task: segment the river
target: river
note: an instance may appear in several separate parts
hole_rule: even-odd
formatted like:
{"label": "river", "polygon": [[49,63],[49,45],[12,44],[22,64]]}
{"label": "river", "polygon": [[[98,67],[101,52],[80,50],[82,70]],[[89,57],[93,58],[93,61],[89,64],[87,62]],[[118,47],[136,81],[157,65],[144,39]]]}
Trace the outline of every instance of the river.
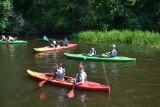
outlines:
{"label": "river", "polygon": [[[29,69],[39,72],[54,72],[54,65],[62,62],[63,66],[66,70],[66,75],[75,77],[77,70],[79,64],[81,60],[70,59],[63,55],[64,52],[71,53],[88,53],[91,48],[95,47],[97,54],[100,54],[110,50],[109,45],[111,44],[106,44],[81,42],[77,42],[77,47],[73,48],[50,52],[42,53],[38,53],[34,52],[33,47],[40,47],[48,45],[49,43],[43,40],[35,39],[28,39],[28,44],[0,44],[0,74],[0,107],[75,107],[73,106],[80,107],[140,107],[159,107],[160,103],[160,53],[160,49],[152,48],[148,46],[138,46],[123,44],[116,44],[116,48],[118,52],[118,55],[123,56],[133,57],[137,59],[136,62],[112,62],[90,61],[86,60],[81,62],[84,64],[88,77],[88,80],[97,82],[103,84],[109,84],[111,88],[111,93],[91,92],[87,92],[79,91],[75,90],[75,97],[71,99],[68,98],[67,95],[70,90],[68,89],[57,87],[50,84],[45,83],[41,88],[37,86],[39,82],[34,80],[30,78],[26,71]],[[107,76],[104,76],[106,72]]]}

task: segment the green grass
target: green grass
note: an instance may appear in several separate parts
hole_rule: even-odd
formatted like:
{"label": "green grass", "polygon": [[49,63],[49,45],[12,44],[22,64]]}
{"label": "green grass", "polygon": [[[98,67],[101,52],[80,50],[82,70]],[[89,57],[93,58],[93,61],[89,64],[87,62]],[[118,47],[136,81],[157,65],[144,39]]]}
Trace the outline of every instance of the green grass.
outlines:
{"label": "green grass", "polygon": [[137,30],[133,31],[127,30],[121,30],[123,31],[115,30],[110,31],[104,30],[106,31],[84,31],[80,32],[74,36],[72,37],[79,40],[79,41],[83,41],[98,42],[114,43],[113,42],[125,43],[137,45],[149,45],[155,47],[160,47],[160,34],[158,33],[146,31],[145,32],[143,31]]}

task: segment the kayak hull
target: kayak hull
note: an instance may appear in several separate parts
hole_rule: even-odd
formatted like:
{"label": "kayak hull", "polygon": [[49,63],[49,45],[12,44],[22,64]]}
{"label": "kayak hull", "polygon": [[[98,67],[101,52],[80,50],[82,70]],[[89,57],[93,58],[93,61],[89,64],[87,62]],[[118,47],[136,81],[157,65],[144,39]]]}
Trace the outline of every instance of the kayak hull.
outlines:
{"label": "kayak hull", "polygon": [[[71,78],[73,78],[68,76],[63,77],[66,79],[64,80],[59,80],[55,79],[49,80],[48,79],[46,75],[50,75],[52,76],[55,74],[49,73],[41,73],[29,70],[27,70],[27,73],[31,76],[37,79],[43,81],[41,80],[45,80],[50,83],[56,86],[57,86],[65,88],[72,89],[73,87],[73,82],[66,81]],[[86,81],[86,82],[80,85],[76,85],[75,88],[76,90],[80,90],[90,92],[103,92],[110,93],[110,86],[102,85],[98,83],[94,82]]]}
{"label": "kayak hull", "polygon": [[77,44],[68,44],[68,46],[59,46],[55,48],[49,47],[49,46],[38,48],[32,48],[37,52],[42,52],[49,51],[53,51],[62,49],[71,48],[77,46]]}
{"label": "kayak hull", "polygon": [[0,44],[23,44],[27,43],[27,41],[21,40],[17,40],[15,41],[0,41]]}
{"label": "kayak hull", "polygon": [[136,61],[136,58],[123,57],[123,56],[110,57],[96,56],[90,56],[83,54],[76,54],[64,53],[64,55],[70,58],[78,59],[89,60],[103,61],[114,61],[119,62],[117,61],[123,62],[132,61]]}

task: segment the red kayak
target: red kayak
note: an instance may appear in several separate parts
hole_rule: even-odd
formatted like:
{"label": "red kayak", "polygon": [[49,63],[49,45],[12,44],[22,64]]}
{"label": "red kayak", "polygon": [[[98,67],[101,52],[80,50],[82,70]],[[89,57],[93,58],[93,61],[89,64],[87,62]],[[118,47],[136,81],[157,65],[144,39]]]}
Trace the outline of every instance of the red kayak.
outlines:
{"label": "red kayak", "polygon": [[47,46],[46,47],[36,48],[32,48],[37,52],[39,52],[52,51],[61,49],[70,48],[77,46],[77,44],[68,44],[68,46],[58,46],[55,48]]}
{"label": "red kayak", "polygon": [[[43,83],[46,82],[50,82],[51,84],[65,88],[67,88],[72,89],[73,87],[73,82],[67,81],[68,80],[72,78],[73,77],[65,76],[64,75],[64,80],[59,80],[55,79],[49,80],[48,78],[53,76],[55,74],[49,73],[41,73],[29,70],[27,70],[27,73],[31,76],[37,79],[42,81]],[[110,93],[110,86],[102,85],[98,83],[94,82],[86,81],[85,83],[78,85],[76,85],[74,89],[79,90],[90,92],[103,92]]]}

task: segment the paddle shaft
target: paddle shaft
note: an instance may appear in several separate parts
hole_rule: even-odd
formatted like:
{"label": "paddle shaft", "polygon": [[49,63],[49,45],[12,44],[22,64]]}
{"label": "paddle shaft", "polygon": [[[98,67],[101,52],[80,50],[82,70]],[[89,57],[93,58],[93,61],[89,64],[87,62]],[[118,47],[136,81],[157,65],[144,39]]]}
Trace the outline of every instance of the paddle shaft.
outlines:
{"label": "paddle shaft", "polygon": [[105,77],[106,77],[107,84],[109,87],[109,85],[108,77],[107,76],[105,67],[103,62],[102,62],[104,70]]}
{"label": "paddle shaft", "polygon": [[76,85],[75,81],[73,84],[73,88],[72,89],[69,93],[68,96],[69,98],[73,98],[74,96],[74,89]]}

